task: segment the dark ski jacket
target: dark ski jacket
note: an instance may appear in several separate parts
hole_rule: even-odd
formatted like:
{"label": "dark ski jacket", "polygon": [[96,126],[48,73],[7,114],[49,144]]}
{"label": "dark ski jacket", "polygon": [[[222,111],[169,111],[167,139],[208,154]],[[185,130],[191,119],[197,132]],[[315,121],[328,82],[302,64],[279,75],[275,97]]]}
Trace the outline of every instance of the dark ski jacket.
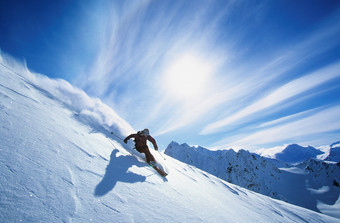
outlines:
{"label": "dark ski jacket", "polygon": [[132,134],[128,136],[124,139],[124,142],[127,142],[129,139],[134,138],[134,142],[135,142],[136,149],[140,148],[147,147],[147,140],[149,140],[153,145],[155,150],[158,150],[158,148],[157,144],[155,140],[152,136],[149,135],[147,136],[140,134],[136,133],[138,134]]}

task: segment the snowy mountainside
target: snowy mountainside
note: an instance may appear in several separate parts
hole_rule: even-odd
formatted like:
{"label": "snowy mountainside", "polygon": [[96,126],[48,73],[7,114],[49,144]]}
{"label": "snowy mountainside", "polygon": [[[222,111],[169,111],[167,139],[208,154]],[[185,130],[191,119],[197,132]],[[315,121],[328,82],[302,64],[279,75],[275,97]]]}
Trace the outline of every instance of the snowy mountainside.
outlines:
{"label": "snowy mountainside", "polygon": [[[325,185],[332,185],[336,187],[329,187],[331,188],[328,190],[336,189],[337,186],[339,189],[340,187],[340,162],[337,163],[333,162],[324,161],[320,160],[310,159],[306,161],[297,165],[297,167],[303,168],[305,171],[310,177],[310,178],[307,183],[315,188],[320,188],[324,186]],[[335,197],[332,198],[335,199]]]}
{"label": "snowy mountainside", "polygon": [[247,151],[243,150],[236,152],[232,149],[226,150],[211,151],[202,147],[191,147],[185,143],[181,145],[175,142],[171,142],[165,151],[166,154],[179,160],[194,166],[229,182],[246,188],[265,195],[270,195],[275,198],[277,193],[273,191],[273,187],[267,186],[272,182],[276,181],[280,172],[279,168],[274,165],[271,161],[256,154],[252,154]]}
{"label": "snowy mountainside", "polygon": [[[162,178],[141,159],[130,147],[106,132],[113,131],[122,137],[134,129],[97,99],[91,98],[78,89],[74,88],[65,81],[48,79],[40,75],[33,74],[23,67],[18,67],[0,57],[0,179],[0,222],[255,222],[340,222],[337,219],[266,197],[226,182],[203,171],[168,157],[165,164],[170,174],[166,179]],[[154,153],[158,161],[162,159]]]}
{"label": "snowy mountainside", "polygon": [[339,142],[333,143],[330,147],[329,152],[326,158],[324,159],[328,161],[340,162],[340,140]]}
{"label": "snowy mountainside", "polygon": [[[203,170],[229,182],[273,198],[282,200],[297,205],[319,212],[340,218],[340,189],[337,185],[340,174],[340,168],[339,164],[314,161],[312,158],[297,166],[263,157],[244,150],[236,152],[232,149],[228,150],[211,151],[202,147],[191,147],[186,144],[179,145],[177,142],[170,143],[165,152],[168,155]],[[314,173],[318,173],[317,177]]]}

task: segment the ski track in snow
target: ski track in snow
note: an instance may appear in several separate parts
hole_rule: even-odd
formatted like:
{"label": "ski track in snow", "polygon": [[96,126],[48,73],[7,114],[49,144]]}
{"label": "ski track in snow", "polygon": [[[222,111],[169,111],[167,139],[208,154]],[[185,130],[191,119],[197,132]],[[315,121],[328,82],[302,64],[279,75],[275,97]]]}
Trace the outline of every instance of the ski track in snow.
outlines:
{"label": "ski track in snow", "polygon": [[[166,156],[166,162],[156,153],[153,154],[169,174],[166,179],[162,177],[146,164],[141,155],[130,149],[131,147],[113,139],[107,139],[109,130],[123,129],[121,120],[117,120],[111,125],[100,123],[96,118],[86,119],[77,118],[76,111],[56,97],[52,93],[32,82],[31,78],[40,78],[35,76],[27,77],[19,71],[14,71],[7,66],[0,66],[0,95],[1,99],[0,114],[1,124],[0,133],[1,151],[0,162],[0,222],[171,222],[340,222],[340,220],[263,196],[226,182],[205,172]],[[125,133],[131,130],[125,129]]]}

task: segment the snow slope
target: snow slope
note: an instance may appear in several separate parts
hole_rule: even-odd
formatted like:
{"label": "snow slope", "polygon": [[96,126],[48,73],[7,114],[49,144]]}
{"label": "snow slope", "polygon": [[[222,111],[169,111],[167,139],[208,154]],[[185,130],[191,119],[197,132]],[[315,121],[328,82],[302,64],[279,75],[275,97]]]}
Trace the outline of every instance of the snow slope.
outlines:
{"label": "snow slope", "polygon": [[336,184],[340,182],[340,164],[320,161],[310,159],[296,166],[260,156],[244,150],[236,152],[232,149],[228,150],[211,151],[202,147],[191,147],[186,144],[179,145],[178,143],[172,141],[167,148],[165,153],[179,160],[194,166],[229,182],[273,198],[278,199],[335,217],[340,218],[340,187]]}
{"label": "snow slope", "polygon": [[[130,125],[116,115],[115,112],[96,99],[91,98],[78,89],[61,80],[51,80],[43,76],[31,73],[7,58],[0,57],[0,179],[0,222],[340,222],[338,219],[321,214],[261,195],[228,183],[205,172],[166,156],[165,164],[170,175],[165,179],[161,177],[144,163],[139,155],[131,155],[131,145],[124,145],[118,138],[106,133],[114,131],[120,138],[133,131]],[[162,159],[154,153],[157,159]]]}

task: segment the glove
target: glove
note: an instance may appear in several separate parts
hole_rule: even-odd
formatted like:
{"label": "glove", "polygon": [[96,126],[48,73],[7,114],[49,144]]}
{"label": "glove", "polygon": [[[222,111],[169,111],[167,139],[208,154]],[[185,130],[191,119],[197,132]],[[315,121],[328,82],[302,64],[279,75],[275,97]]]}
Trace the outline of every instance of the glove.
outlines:
{"label": "glove", "polygon": [[155,150],[158,151],[158,147],[155,147]]}
{"label": "glove", "polygon": [[123,140],[126,145],[127,143],[127,139],[125,139]]}

